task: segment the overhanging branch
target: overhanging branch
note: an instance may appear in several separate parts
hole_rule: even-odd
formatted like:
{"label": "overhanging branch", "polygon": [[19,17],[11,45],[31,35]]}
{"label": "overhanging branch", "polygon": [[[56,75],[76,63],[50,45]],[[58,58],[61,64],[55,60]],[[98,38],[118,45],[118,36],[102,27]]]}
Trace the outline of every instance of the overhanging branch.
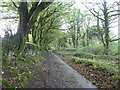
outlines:
{"label": "overhanging branch", "polygon": [[34,2],[32,7],[29,12],[28,19],[28,21],[36,9],[39,3],[40,2]]}
{"label": "overhanging branch", "polygon": [[11,17],[6,17],[0,18],[0,20],[3,19],[17,19],[19,17],[13,16]]}
{"label": "overhanging branch", "polygon": [[13,4],[16,8],[19,8],[15,3],[13,0],[11,0]]}

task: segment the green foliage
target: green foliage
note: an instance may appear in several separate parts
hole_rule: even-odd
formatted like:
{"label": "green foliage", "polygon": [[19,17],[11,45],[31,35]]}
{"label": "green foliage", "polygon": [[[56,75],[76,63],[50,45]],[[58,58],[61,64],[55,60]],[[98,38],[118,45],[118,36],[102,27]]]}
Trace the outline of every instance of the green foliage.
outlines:
{"label": "green foliage", "polygon": [[113,76],[114,81],[115,80],[119,80],[120,78],[120,77],[117,73],[116,76]]}
{"label": "green foliage", "polygon": [[82,53],[77,52],[73,54],[75,55],[74,56],[82,58],[89,58],[93,59],[94,58],[94,54],[81,52]]}
{"label": "green foliage", "polygon": [[[36,54],[33,56],[27,53],[31,50],[33,52],[32,54],[36,53],[38,49],[42,51],[42,50],[46,50],[50,49],[55,50],[64,50],[66,51],[61,51],[58,53],[64,56],[67,56],[72,59],[72,61],[76,63],[81,65],[88,66],[93,69],[95,70],[99,70],[109,74],[113,75],[115,80],[119,78],[119,77],[114,75],[118,72],[117,64],[116,63],[118,58],[109,55],[117,55],[118,51],[117,50],[117,44],[115,43],[110,43],[109,52],[108,50],[109,54],[108,56],[103,55],[104,49],[105,48],[103,44],[106,40],[108,44],[109,43],[109,39],[105,38],[105,34],[103,27],[99,27],[101,31],[99,33],[97,25],[91,26],[91,21],[93,21],[91,15],[86,15],[89,13],[85,12],[83,13],[79,10],[71,7],[73,3],[54,2],[48,7],[43,10],[39,10],[37,6],[41,5],[42,4],[37,5],[37,2],[30,2],[26,4],[24,3],[19,5],[21,5],[25,4],[26,5],[26,9],[28,9],[28,12],[32,12],[29,10],[33,9],[37,8],[35,11],[33,10],[33,14],[30,16],[26,24],[28,29],[27,34],[29,34],[29,42],[26,42],[26,37],[27,35],[24,35],[26,30],[24,30],[22,26],[21,28],[23,29],[17,31],[19,31],[23,30],[22,34],[18,34],[16,37],[15,35],[13,36],[8,34],[3,40],[3,54],[3,68],[4,72],[15,77],[17,77],[18,81],[18,86],[23,87],[26,83],[27,80],[30,75],[34,73],[35,67],[42,61],[38,61],[43,57],[37,56],[39,54]],[[17,13],[17,9],[13,6],[12,2],[8,2],[8,4],[4,2],[2,6],[8,7],[3,11],[11,11]],[[8,60],[7,58],[10,51],[12,51],[14,55],[13,54],[12,60]],[[61,26],[64,25],[64,22],[66,26],[67,24],[67,30],[61,30]],[[19,51],[18,52],[19,46],[22,46],[22,50],[25,47],[24,53]],[[7,87],[9,82],[12,82],[10,81],[3,81],[5,85],[5,87]],[[15,3],[18,7],[20,2],[15,2]],[[101,44],[101,38],[99,37],[103,37],[103,41]],[[43,2],[43,6],[47,6]],[[108,35],[107,34],[106,36],[107,38],[109,34],[107,31]],[[93,38],[95,35],[97,39]],[[105,27],[107,27],[104,25],[100,25]],[[17,43],[16,42],[16,41],[21,41]],[[15,55],[17,54],[15,53],[19,54],[21,55]],[[29,13],[28,17],[31,14]],[[19,8],[19,12],[20,14],[20,10]],[[104,17],[100,17],[103,18],[104,20]],[[30,30],[31,32],[28,31]],[[85,46],[83,47],[80,46]]]}
{"label": "green foliage", "polygon": [[65,50],[67,51],[59,51],[56,53],[64,55],[63,54],[65,55],[63,56],[67,55],[74,56],[79,58],[92,59],[97,59],[95,60],[100,59],[101,59],[105,60],[109,62],[111,60],[117,63],[117,62],[119,59],[119,57],[118,56],[104,55],[97,55],[89,53],[83,52],[73,51],[69,51]]}
{"label": "green foliage", "polygon": [[72,51],[70,52],[76,51],[76,48],[66,48],[63,50],[68,51]]}
{"label": "green foliage", "polygon": [[111,76],[112,80],[113,78],[113,84],[115,81],[115,83],[120,79],[119,76],[117,76],[119,72],[119,68],[118,64],[119,65],[117,60],[119,60],[114,58],[114,56],[111,60],[110,58],[109,60],[110,56],[105,56],[101,55],[103,56],[86,53],[74,52],[63,51],[59,51],[61,52],[57,52],[62,55],[67,59],[69,60],[69,59],[73,61],[75,63],[79,65],[82,65],[86,67],[89,67],[93,70],[97,70],[103,72],[108,75]]}
{"label": "green foliage", "polygon": [[62,24],[61,20],[59,19],[63,19],[60,17],[63,16],[66,12],[67,14],[68,7],[70,7],[70,4],[65,3],[61,2],[55,2],[53,3],[48,7],[41,12],[40,12],[34,25],[34,29],[32,31],[32,38],[34,39],[33,42],[34,40],[36,44],[40,46],[42,50],[47,50],[49,46],[49,45],[53,45],[54,42],[55,45],[53,46],[58,48],[58,46],[59,44],[64,46],[66,46],[62,44],[64,44],[63,38],[60,38],[64,35],[60,34],[63,32],[60,30],[59,30]]}
{"label": "green foliage", "polygon": [[[36,70],[37,67],[41,64],[43,60],[44,60],[46,59],[42,57],[41,54],[36,54],[38,55],[32,56],[32,55],[27,53],[24,57],[24,62],[23,60],[19,60],[19,58],[17,57],[13,57],[12,60],[4,60],[2,64],[3,64],[3,69],[2,69],[4,73],[4,74],[3,76],[7,76],[5,75],[10,76],[8,77],[4,78],[4,77],[3,78],[3,81],[1,81],[5,83],[3,83],[3,88],[14,87],[12,86],[17,87],[25,87],[27,84],[28,79],[33,75]],[[10,77],[12,79],[10,79],[8,78]],[[13,84],[10,84],[11,83]],[[4,80],[5,79],[5,81]]]}
{"label": "green foliage", "polygon": [[40,46],[30,42],[26,42],[26,47],[24,48],[30,50],[31,49],[33,51],[38,51],[40,47]]}
{"label": "green foliage", "polygon": [[3,39],[2,40],[2,56],[3,60],[7,58],[10,51],[17,51],[15,47],[16,47],[15,37],[13,36],[12,31],[12,30],[8,28],[6,29],[5,30],[5,35]]}
{"label": "green foliage", "polygon": [[[101,45],[102,44],[97,41],[92,41],[90,45],[85,47],[79,47],[77,50],[77,52],[81,52],[84,53],[82,52],[86,53],[90,53],[96,55],[101,55],[106,56],[102,54],[104,54],[104,47]],[[113,56],[118,55],[118,44],[116,43],[111,43],[110,46],[109,50],[107,51],[109,51],[108,54]]]}
{"label": "green foliage", "polygon": [[30,44],[31,43],[33,42],[32,35],[30,34],[28,34]]}
{"label": "green foliage", "polygon": [[[2,87],[6,87],[10,89],[8,90],[15,90],[15,85],[10,82],[11,81],[6,80],[2,80]],[[7,90],[4,88],[2,88],[2,90]]]}
{"label": "green foliage", "polygon": [[110,43],[109,53],[108,51],[109,55],[119,55],[118,52],[118,42],[114,42]]}
{"label": "green foliage", "polygon": [[102,43],[100,43],[96,41],[93,41],[95,42],[91,42],[93,43],[89,46],[84,47],[79,50],[82,52],[90,53],[98,55],[100,54],[103,54],[104,48],[101,44]]}

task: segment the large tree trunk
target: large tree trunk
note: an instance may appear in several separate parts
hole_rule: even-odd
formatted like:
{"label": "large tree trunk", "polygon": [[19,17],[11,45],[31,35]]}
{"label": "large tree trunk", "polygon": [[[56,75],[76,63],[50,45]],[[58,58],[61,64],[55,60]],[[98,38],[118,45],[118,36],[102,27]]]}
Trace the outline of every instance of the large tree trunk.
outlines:
{"label": "large tree trunk", "polygon": [[28,33],[27,32],[27,26],[28,20],[27,16],[28,18],[28,13],[27,2],[20,2],[19,9],[19,16],[20,20],[19,18],[19,24],[17,34],[18,50],[19,52],[17,53],[23,53],[24,47],[25,49],[26,37]]}
{"label": "large tree trunk", "polygon": [[[18,54],[21,53],[23,53],[26,43],[26,41],[28,37],[28,35],[30,28],[31,25],[34,25],[35,21],[36,21],[37,17],[41,11],[51,4],[53,2],[41,2],[38,6],[38,2],[34,3],[35,7],[33,6],[28,14],[28,9],[27,0],[23,1],[25,2],[19,2],[18,13],[19,11],[19,23],[18,30],[16,34],[16,37],[17,41],[16,39],[17,44],[17,48],[16,46]],[[32,16],[32,20],[33,18],[34,20],[31,24],[30,20]]]}
{"label": "large tree trunk", "polygon": [[108,10],[106,4],[106,2],[104,2],[104,19],[105,17],[104,26],[105,38],[105,49],[104,53],[107,55],[108,55],[109,43],[109,25],[108,14]]}

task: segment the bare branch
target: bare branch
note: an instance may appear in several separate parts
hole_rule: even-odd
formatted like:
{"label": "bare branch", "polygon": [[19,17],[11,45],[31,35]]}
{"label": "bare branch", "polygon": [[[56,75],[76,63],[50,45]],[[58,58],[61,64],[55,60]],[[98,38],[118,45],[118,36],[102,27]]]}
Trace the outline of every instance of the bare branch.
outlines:
{"label": "bare branch", "polygon": [[118,36],[116,35],[112,37],[111,37],[110,41],[111,40],[116,37]]}
{"label": "bare branch", "polygon": [[120,40],[120,38],[115,39],[109,41],[111,42]]}
{"label": "bare branch", "polygon": [[116,12],[120,12],[120,10],[111,10],[113,11],[109,11],[108,14],[111,13]]}
{"label": "bare branch", "polygon": [[116,14],[113,14],[108,17],[111,17],[120,15],[120,13]]}
{"label": "bare branch", "polygon": [[116,1],[114,2],[118,5],[120,5],[120,1]]}
{"label": "bare branch", "polygon": [[118,16],[116,16],[114,17],[109,19],[109,23],[111,21],[113,21],[117,20]]}
{"label": "bare branch", "polygon": [[13,16],[11,17],[6,17],[0,18],[0,20],[3,19],[17,19],[19,17]]}
{"label": "bare branch", "polygon": [[15,3],[13,0],[11,0],[13,4],[16,8],[19,8]]}
{"label": "bare branch", "polygon": [[[115,20],[117,21],[113,20],[115,21],[111,21],[109,24],[115,23],[119,21]],[[114,28],[116,26],[115,24]],[[118,25],[117,24],[117,26],[118,26]]]}
{"label": "bare branch", "polygon": [[[98,15],[95,14],[96,12],[94,13],[85,4],[82,3],[90,11],[92,15],[100,19],[100,20],[104,21],[105,20],[100,17]],[[97,14],[99,14],[97,13]],[[95,11],[95,10],[94,11]]]}
{"label": "bare branch", "polygon": [[103,8],[100,7],[98,3],[97,5],[101,11],[104,11]]}

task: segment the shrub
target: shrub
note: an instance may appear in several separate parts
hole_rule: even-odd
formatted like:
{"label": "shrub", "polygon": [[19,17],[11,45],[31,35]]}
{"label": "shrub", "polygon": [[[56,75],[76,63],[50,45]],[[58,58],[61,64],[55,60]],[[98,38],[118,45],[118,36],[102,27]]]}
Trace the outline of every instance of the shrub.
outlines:
{"label": "shrub", "polygon": [[[13,85],[10,81],[6,80],[2,80],[2,84],[3,86],[1,87],[6,87],[10,89],[11,90],[15,90],[15,88],[14,83]],[[7,90],[3,88],[2,90]]]}
{"label": "shrub", "polygon": [[82,52],[77,52],[73,54],[74,56],[82,58],[89,58],[93,59],[94,58],[94,54]]}
{"label": "shrub", "polygon": [[114,42],[112,42],[111,44],[110,42],[109,51],[109,55],[117,55],[118,53],[118,43]]}
{"label": "shrub", "polygon": [[72,52],[77,50],[75,49],[77,48],[66,48],[65,51],[72,51]]}
{"label": "shrub", "polygon": [[103,47],[98,45],[99,46],[96,45],[94,46],[90,45],[92,46],[88,46],[81,49],[81,52],[85,52],[95,54],[95,55],[102,54],[104,49]]}

